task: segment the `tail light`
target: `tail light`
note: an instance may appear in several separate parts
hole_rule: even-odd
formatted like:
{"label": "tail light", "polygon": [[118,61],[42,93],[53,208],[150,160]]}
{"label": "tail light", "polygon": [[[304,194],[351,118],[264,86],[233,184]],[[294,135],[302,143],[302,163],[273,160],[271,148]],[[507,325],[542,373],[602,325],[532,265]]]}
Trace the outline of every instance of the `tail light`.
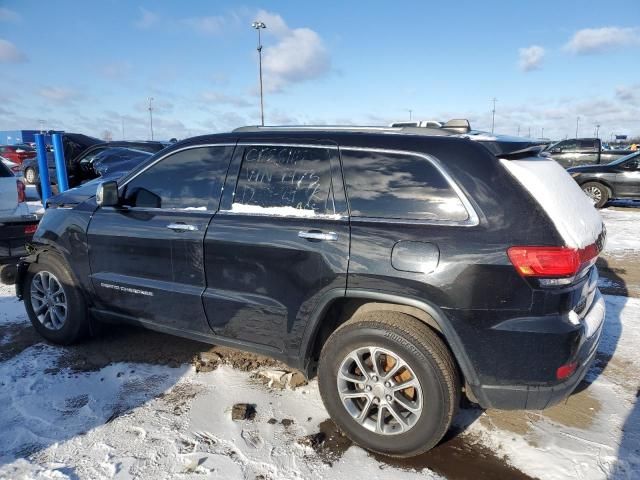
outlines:
{"label": "tail light", "polygon": [[17,185],[18,203],[22,203],[26,201],[26,190],[25,185],[22,181],[18,180],[16,182]]}
{"label": "tail light", "polygon": [[32,225],[29,225],[24,228],[24,234],[27,235],[33,235],[36,231],[38,227],[37,223]]}
{"label": "tail light", "polygon": [[556,378],[559,380],[563,380],[569,377],[576,371],[578,365],[575,361],[567,364],[563,365],[557,369],[556,374]]}
{"label": "tail light", "polygon": [[599,253],[598,247],[593,244],[581,249],[565,247],[531,246],[518,246],[510,247],[507,252],[510,260],[519,273],[524,277],[559,279],[566,279],[566,282],[556,282],[552,284],[569,284],[580,271],[594,263]]}

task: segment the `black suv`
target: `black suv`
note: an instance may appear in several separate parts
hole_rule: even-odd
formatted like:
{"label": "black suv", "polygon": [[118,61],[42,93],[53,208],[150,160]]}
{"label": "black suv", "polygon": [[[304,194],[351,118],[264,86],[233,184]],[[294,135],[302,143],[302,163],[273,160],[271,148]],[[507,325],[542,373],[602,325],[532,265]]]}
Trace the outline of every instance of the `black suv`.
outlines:
{"label": "black suv", "polygon": [[[231,133],[196,137],[168,147],[117,181],[82,186],[86,196],[72,190],[52,200],[33,239],[30,255],[20,264],[17,291],[35,328],[50,341],[67,345],[85,336],[94,320],[127,322],[176,335],[270,355],[317,377],[325,406],[340,428],[361,446],[389,455],[412,456],[434,447],[448,429],[463,394],[481,406],[508,409],[542,409],[563,400],[581,380],[596,351],[604,318],[603,300],[597,288],[596,258],[605,240],[601,218],[581,190],[555,161],[540,156],[523,140],[501,139],[454,128],[244,128]],[[537,184],[551,185],[551,189],[537,199]],[[557,202],[556,191],[568,201]]]}

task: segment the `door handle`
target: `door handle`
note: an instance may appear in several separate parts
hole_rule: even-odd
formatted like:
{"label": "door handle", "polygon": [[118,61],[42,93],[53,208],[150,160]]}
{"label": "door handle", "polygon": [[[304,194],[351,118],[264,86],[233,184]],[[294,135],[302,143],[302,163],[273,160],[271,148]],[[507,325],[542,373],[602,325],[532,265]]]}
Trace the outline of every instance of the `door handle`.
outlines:
{"label": "door handle", "polygon": [[298,237],[310,240],[327,241],[337,241],[338,237],[337,233],[333,232],[309,231],[298,231]]}
{"label": "door handle", "polygon": [[197,231],[198,229],[197,225],[193,225],[177,222],[179,223],[172,223],[167,225],[166,228],[170,229],[174,231]]}

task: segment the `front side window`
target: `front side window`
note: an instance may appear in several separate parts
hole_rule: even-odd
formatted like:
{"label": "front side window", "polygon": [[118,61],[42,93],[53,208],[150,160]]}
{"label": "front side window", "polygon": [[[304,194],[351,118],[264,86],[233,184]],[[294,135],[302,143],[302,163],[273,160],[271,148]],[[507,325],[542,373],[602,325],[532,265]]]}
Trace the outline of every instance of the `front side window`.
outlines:
{"label": "front side window", "polygon": [[229,146],[215,146],[194,148],[177,152],[170,155],[135,177],[126,185],[125,198],[126,203],[132,206],[147,208],[202,210],[217,210],[221,193],[233,147]]}
{"label": "front side window", "polygon": [[368,217],[436,221],[453,221],[460,222],[468,219],[469,215],[460,198],[440,171],[429,161],[423,157],[409,154],[341,149],[342,162],[351,214],[354,217]]}
{"label": "front side window", "polygon": [[250,213],[297,215],[311,216],[335,213],[331,184],[331,158],[336,149],[308,147],[274,146],[250,146],[245,148],[244,155],[235,193],[232,210]]}

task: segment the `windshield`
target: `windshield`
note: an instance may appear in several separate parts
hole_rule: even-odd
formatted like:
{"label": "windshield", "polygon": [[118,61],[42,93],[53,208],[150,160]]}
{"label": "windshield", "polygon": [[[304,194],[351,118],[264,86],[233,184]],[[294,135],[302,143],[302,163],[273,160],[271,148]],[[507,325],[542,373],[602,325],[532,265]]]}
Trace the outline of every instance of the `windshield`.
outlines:
{"label": "windshield", "polygon": [[628,155],[623,156],[609,163],[608,165],[617,165],[633,158],[636,157],[640,156],[640,151],[638,152],[634,152]]}

